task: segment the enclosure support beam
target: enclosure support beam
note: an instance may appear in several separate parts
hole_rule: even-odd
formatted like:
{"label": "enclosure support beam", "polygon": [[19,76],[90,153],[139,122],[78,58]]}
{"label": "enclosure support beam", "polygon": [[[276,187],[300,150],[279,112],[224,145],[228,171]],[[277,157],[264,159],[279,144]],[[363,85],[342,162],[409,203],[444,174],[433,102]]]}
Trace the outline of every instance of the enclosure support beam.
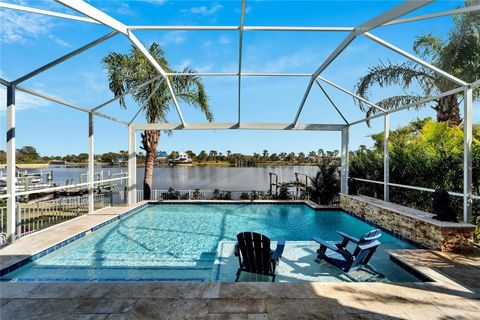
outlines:
{"label": "enclosure support beam", "polygon": [[16,111],[15,102],[15,86],[10,84],[7,88],[7,121],[6,132],[7,154],[7,170],[6,174],[7,184],[7,191],[10,195],[7,199],[7,225],[6,229],[7,233],[7,241],[11,243],[15,242],[16,220],[16,158],[15,151],[16,153],[15,136],[15,115]]}
{"label": "enclosure support beam", "polygon": [[336,104],[330,96],[323,87],[317,79],[316,82],[319,87],[330,103],[336,111],[344,121],[348,126],[349,124],[349,123],[344,116],[337,106]]}
{"label": "enclosure support beam", "polygon": [[348,194],[348,179],[349,145],[349,127],[347,126],[342,130],[341,143],[341,193],[344,194]]}
{"label": "enclosure support beam", "polygon": [[128,127],[128,189],[127,202],[129,206],[135,205],[137,201],[136,194],[136,136],[136,132],[135,128],[130,124]]}
{"label": "enclosure support beam", "polygon": [[238,123],[242,122],[241,121],[241,74],[242,70],[243,40],[243,36],[244,20],[245,14],[246,0],[242,0],[241,12],[241,16],[239,28],[239,41],[238,72]]}
{"label": "enclosure support beam", "polygon": [[317,77],[317,83],[319,79],[320,80],[341,91],[369,105],[383,113],[387,112],[386,111],[386,110],[364,98],[342,87],[335,83],[324,78],[320,76]]}
{"label": "enclosure support beam", "polygon": [[72,15],[69,14],[65,14],[57,12],[33,8],[26,6],[17,5],[8,3],[0,3],[0,7],[10,9],[22,11],[37,14],[50,16],[78,21],[96,24],[100,23],[98,22],[89,18]]}
{"label": "enclosure support beam", "polygon": [[471,199],[472,191],[472,141],[473,135],[472,131],[473,103],[473,90],[470,86],[466,86],[464,93],[464,185],[463,189],[464,197],[463,206],[464,222],[469,224],[472,217],[472,197]]}
{"label": "enclosure support beam", "polygon": [[89,135],[88,158],[88,213],[91,214],[94,212],[94,154],[94,116],[92,112],[90,112],[88,117],[89,121]]}
{"label": "enclosure support beam", "polygon": [[18,84],[27,80],[55,66],[83,52],[90,48],[91,48],[115,36],[119,32],[113,31],[81,47],[53,61],[44,65],[13,81],[13,83]]}
{"label": "enclosure support beam", "polygon": [[475,12],[480,11],[480,5],[476,5],[476,6],[465,7],[447,11],[439,12],[428,14],[400,19],[394,20],[387,23],[382,26],[386,26],[393,25],[404,23],[422,20],[435,18],[440,17],[451,15],[462,14],[462,13]]}
{"label": "enclosure support beam", "polygon": [[389,171],[390,173],[389,164],[389,145],[388,147],[390,132],[390,117],[389,113],[385,113],[384,118],[384,201],[390,201],[389,196]]}
{"label": "enclosure support beam", "polygon": [[405,1],[376,17],[358,26],[345,37],[345,38],[317,69],[314,73],[313,73],[296,114],[293,122],[295,126],[299,119],[301,113],[312,87],[314,79],[318,77],[357,37],[384,24],[389,22],[411,12],[424,6],[434,1],[435,0],[421,0],[417,1]]}

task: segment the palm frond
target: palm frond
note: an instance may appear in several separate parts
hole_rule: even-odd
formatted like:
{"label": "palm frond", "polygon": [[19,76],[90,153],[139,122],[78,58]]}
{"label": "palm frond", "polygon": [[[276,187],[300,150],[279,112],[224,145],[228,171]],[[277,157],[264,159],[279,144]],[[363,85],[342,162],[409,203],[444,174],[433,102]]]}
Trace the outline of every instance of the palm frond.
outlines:
{"label": "palm frond", "polygon": [[[143,109],[147,122],[151,123],[162,122],[167,122],[167,116],[171,109],[175,107],[173,98],[164,79],[158,78],[159,74],[158,70],[154,67],[136,47],[132,46],[128,54],[111,53],[105,57],[102,61],[108,73],[109,87],[116,97],[120,97],[120,103],[122,107],[126,108],[125,98],[122,96],[129,90],[133,98],[140,106]],[[187,67],[183,72],[193,74],[171,78],[172,86],[177,97],[181,100],[189,105],[200,109],[206,116],[209,121],[213,121],[213,115],[209,106],[208,96],[200,77],[193,75],[194,71]],[[153,43],[148,50],[165,72],[172,72],[167,60],[164,52],[157,43]],[[139,88],[139,86],[151,80],[155,80],[150,83]]]}
{"label": "palm frond", "polygon": [[[379,105],[379,106],[387,110],[392,110],[414,103],[426,97],[410,95],[401,95],[399,96],[395,96],[384,99],[376,103]],[[429,103],[423,103],[415,106],[414,108],[417,109],[424,107],[424,106]]]}
{"label": "palm frond", "polygon": [[431,33],[427,35],[422,35],[417,37],[413,45],[413,49],[415,53],[424,59],[426,59],[429,61],[436,60],[441,55],[444,45],[440,38],[433,36]]}
{"label": "palm frond", "polygon": [[[389,62],[388,64],[381,63],[376,66],[370,67],[368,74],[360,78],[355,86],[355,90],[358,95],[366,99],[369,99],[370,90],[375,86],[384,87],[395,85],[400,85],[405,92],[414,82],[419,84],[425,92],[430,92],[435,82],[436,76],[427,71],[417,67],[411,63],[395,64]],[[383,100],[380,103],[386,106],[387,108],[398,107],[400,103],[407,101],[412,101],[414,95],[403,95]],[[379,111],[361,101],[354,100],[358,104],[361,110],[366,113],[367,118]]]}
{"label": "palm frond", "polygon": [[187,75],[176,76],[173,82],[174,91],[176,92],[176,96],[181,100],[192,106],[200,109],[205,115],[208,121],[213,121],[213,114],[210,109],[209,104],[209,99],[202,81],[201,82],[201,78],[195,75],[195,71],[188,67],[183,69],[181,73],[185,73]]}

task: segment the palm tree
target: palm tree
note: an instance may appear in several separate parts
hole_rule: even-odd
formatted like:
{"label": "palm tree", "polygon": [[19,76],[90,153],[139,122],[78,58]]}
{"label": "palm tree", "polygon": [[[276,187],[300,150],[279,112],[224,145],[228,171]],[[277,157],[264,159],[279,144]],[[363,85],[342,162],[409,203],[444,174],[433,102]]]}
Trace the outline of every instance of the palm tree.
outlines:
{"label": "palm tree", "polygon": [[[474,82],[480,78],[480,14],[476,13],[465,13],[454,17],[454,25],[448,35],[448,39],[444,40],[431,34],[419,36],[414,43],[413,49],[416,54],[433,65],[467,82]],[[400,107],[417,101],[433,94],[447,91],[455,88],[456,84],[429,69],[410,62],[402,63],[380,62],[380,64],[369,68],[368,74],[359,79],[356,85],[357,94],[368,99],[370,89],[376,85],[383,87],[397,84],[402,87],[404,94],[387,98],[376,103],[381,107],[388,110]],[[436,100],[432,108],[436,111],[437,121],[446,122],[456,125],[461,124],[460,111],[460,94],[454,94]],[[360,110],[367,112],[367,117],[377,112],[374,108],[359,101]],[[407,93],[408,88],[416,84],[422,89],[422,94]],[[478,4],[480,0],[466,0],[464,6],[470,6]],[[480,96],[480,90],[474,90],[474,100],[478,100]],[[422,104],[417,107],[422,107],[426,104]]]}
{"label": "palm tree", "polygon": [[264,149],[262,155],[263,153],[263,158],[264,160],[268,160],[269,153],[268,150]]}
{"label": "palm tree", "polygon": [[[136,47],[132,46],[130,52],[126,54],[111,52],[102,60],[107,71],[110,89],[119,100],[121,107],[126,108],[125,98],[122,96],[128,91],[133,90],[132,97],[142,107],[147,123],[162,123],[167,122],[167,115],[174,106],[174,102],[165,81],[159,77],[159,73]],[[203,83],[199,77],[192,75],[185,75],[171,78],[173,88],[178,100],[201,110],[209,121],[213,121],[213,115],[210,109]],[[146,200],[150,199],[153,177],[153,167],[161,131],[155,130],[146,130],[141,134],[142,142],[142,148],[146,153],[144,185],[144,196]],[[166,72],[173,72],[166,59],[164,52],[155,41],[149,48],[150,53]],[[193,69],[185,68],[181,73],[193,73]],[[155,79],[151,84],[138,88],[143,83]]]}

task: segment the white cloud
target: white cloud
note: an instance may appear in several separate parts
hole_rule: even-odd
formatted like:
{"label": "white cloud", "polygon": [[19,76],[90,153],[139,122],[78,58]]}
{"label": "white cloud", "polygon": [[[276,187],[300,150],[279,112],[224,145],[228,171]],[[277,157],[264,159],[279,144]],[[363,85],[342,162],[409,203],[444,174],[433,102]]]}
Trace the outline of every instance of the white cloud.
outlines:
{"label": "white cloud", "polygon": [[134,10],[130,7],[131,6],[127,3],[121,2],[123,3],[114,3],[114,5],[113,9],[105,9],[105,11],[107,11],[112,10],[110,11],[119,15],[126,16],[131,16],[135,15]]}
{"label": "white cloud", "polygon": [[89,90],[92,90],[99,93],[103,93],[108,92],[108,87],[107,76],[102,72],[89,72],[85,71],[81,73],[81,75],[84,80],[83,82]]}
{"label": "white cloud", "polygon": [[223,6],[219,4],[217,4],[210,7],[205,6],[193,7],[189,9],[184,9],[180,11],[183,13],[189,13],[195,15],[208,16],[212,15],[218,11],[223,8]]}
{"label": "white cloud", "polygon": [[171,31],[162,36],[159,42],[160,46],[164,46],[168,44],[181,44],[185,42],[186,40],[186,32],[184,31]]}
{"label": "white cloud", "polygon": [[68,48],[72,47],[69,43],[63,40],[58,38],[51,35],[48,35],[48,38],[57,44],[57,45]]}
{"label": "white cloud", "polygon": [[192,60],[187,59],[182,61],[175,67],[175,69],[178,73],[187,67],[188,67],[192,68],[194,71],[199,72],[208,72],[212,70],[212,66],[211,64],[207,64],[199,66],[193,66],[193,64]]}
{"label": "white cloud", "polygon": [[[20,112],[25,110],[32,109],[37,109],[45,107],[50,105],[54,103],[34,96],[29,94],[27,94],[17,90],[16,93],[16,110]],[[0,114],[4,114],[6,110],[6,88],[2,87],[0,90]]]}
{"label": "white cloud", "polygon": [[212,66],[211,64],[207,64],[205,65],[194,67],[195,71],[200,72],[211,72],[212,70]]}
{"label": "white cloud", "polygon": [[50,18],[44,16],[18,12],[11,10],[0,10],[0,18],[2,31],[0,37],[0,43],[14,43],[27,44],[35,39],[45,37],[58,44],[65,47],[71,47],[68,43],[52,35],[51,32],[56,26]]}
{"label": "white cloud", "polygon": [[168,1],[166,0],[143,0],[143,2],[144,2],[156,5],[162,5],[166,3]]}
{"label": "white cloud", "polygon": [[219,39],[219,44],[229,44],[231,42],[231,38],[227,36],[221,36]]}
{"label": "white cloud", "polygon": [[[312,50],[303,50],[289,55],[280,56],[272,60],[264,61],[258,57],[251,55],[250,58],[252,63],[249,63],[249,72],[297,72],[300,67],[310,65],[316,61],[320,61],[320,55]],[[254,48],[256,47],[251,47],[247,52],[254,52],[258,50]]]}
{"label": "white cloud", "polygon": [[191,65],[192,61],[188,59],[186,60],[181,61],[179,65],[174,68],[179,71],[180,71]]}

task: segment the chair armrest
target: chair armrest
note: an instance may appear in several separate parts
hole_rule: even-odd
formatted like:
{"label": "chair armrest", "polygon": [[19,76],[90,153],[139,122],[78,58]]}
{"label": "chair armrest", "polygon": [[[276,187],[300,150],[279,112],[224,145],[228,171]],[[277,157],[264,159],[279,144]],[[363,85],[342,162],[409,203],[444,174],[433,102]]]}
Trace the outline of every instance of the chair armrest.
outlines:
{"label": "chair armrest", "polygon": [[378,241],[374,241],[368,244],[359,245],[358,248],[362,250],[364,250],[371,249],[371,248],[379,246],[381,243]]}
{"label": "chair armrest", "polygon": [[238,257],[240,254],[239,250],[239,246],[238,241],[235,245],[234,250],[234,255]]}
{"label": "chair armrest", "polygon": [[346,233],[339,231],[337,231],[338,234],[344,238],[357,244],[358,244],[360,240]]}
{"label": "chair armrest", "polygon": [[317,237],[314,237],[313,240],[318,243],[322,246],[327,248],[333,251],[342,255],[343,256],[348,259],[349,258],[353,255],[352,254],[346,250],[339,248],[337,246],[330,243],[324,240]]}
{"label": "chair armrest", "polygon": [[280,258],[281,258],[282,255],[284,250],[285,244],[285,240],[280,240],[277,242],[277,246],[271,257],[272,260],[276,260]]}

